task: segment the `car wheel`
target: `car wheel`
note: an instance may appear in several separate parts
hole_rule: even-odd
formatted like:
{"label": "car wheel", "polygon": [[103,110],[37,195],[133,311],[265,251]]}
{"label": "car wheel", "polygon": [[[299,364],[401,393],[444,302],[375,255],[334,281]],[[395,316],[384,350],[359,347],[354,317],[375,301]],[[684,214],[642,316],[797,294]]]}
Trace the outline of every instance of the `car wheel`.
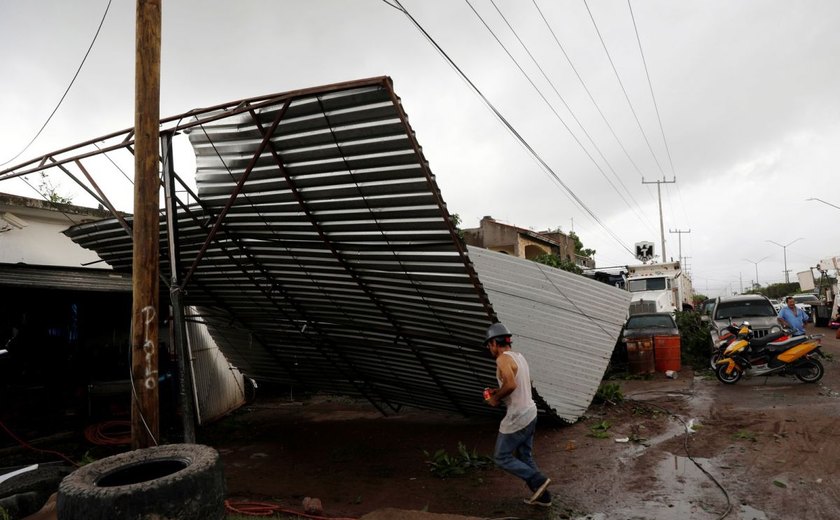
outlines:
{"label": "car wheel", "polygon": [[154,518],[167,519],[198,520],[222,519],[225,515],[224,503],[225,493],[221,462],[218,453],[211,447],[194,444],[174,444],[132,451],[101,459],[79,469],[67,476],[60,484],[57,502],[58,519],[67,520],[104,520],[118,518],[126,520],[138,520]]}

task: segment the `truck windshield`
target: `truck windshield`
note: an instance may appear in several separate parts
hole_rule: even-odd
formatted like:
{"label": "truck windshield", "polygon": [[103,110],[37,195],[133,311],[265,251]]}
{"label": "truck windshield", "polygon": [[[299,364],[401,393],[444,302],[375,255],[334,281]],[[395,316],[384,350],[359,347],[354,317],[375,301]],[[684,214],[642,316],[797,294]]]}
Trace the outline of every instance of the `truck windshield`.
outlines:
{"label": "truck windshield", "polygon": [[657,290],[663,290],[667,289],[667,278],[661,277],[654,278],[632,279],[627,282],[629,291],[632,292],[650,291]]}

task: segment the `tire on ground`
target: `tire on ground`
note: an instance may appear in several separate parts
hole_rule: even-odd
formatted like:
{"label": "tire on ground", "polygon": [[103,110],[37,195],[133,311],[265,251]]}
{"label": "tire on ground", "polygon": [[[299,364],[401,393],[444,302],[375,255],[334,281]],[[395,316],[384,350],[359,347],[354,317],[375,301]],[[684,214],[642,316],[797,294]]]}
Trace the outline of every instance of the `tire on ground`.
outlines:
{"label": "tire on ground", "polygon": [[66,477],[60,484],[57,505],[58,518],[65,520],[102,520],[118,518],[126,520],[217,520],[225,517],[224,501],[225,495],[223,471],[218,453],[211,447],[195,444],[173,444],[131,451],[99,460],[77,470]]}
{"label": "tire on ground", "polygon": [[[16,506],[16,515],[10,515],[14,518],[27,516],[37,511],[46,501],[50,495],[56,492],[62,479],[72,472],[72,467],[65,465],[42,465],[36,469],[18,475],[0,483],[0,500],[8,498],[17,505],[13,506],[4,502],[0,506],[8,510]],[[31,494],[35,495],[34,500],[30,498]],[[18,495],[18,499],[11,499]]]}

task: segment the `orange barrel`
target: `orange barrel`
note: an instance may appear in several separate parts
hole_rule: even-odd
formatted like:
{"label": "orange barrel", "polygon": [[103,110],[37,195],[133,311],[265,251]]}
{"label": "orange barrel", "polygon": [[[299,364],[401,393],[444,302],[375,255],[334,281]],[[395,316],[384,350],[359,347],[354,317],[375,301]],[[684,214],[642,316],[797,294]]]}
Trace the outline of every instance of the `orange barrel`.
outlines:
{"label": "orange barrel", "polygon": [[630,374],[646,374],[655,372],[654,345],[653,338],[649,337],[643,338],[635,338],[627,339],[626,343],[628,359],[628,370]]}
{"label": "orange barrel", "polygon": [[656,336],[654,339],[654,347],[655,369],[658,372],[664,372],[671,370],[678,372],[681,370],[681,349],[680,336],[677,335],[673,336]]}

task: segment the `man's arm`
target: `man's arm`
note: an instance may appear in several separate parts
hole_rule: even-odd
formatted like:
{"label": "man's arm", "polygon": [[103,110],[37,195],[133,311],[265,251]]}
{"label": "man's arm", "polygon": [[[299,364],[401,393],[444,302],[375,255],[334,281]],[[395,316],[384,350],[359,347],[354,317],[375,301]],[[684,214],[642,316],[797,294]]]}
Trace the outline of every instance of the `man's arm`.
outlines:
{"label": "man's arm", "polygon": [[496,360],[498,376],[502,383],[500,387],[492,395],[488,402],[492,406],[498,406],[504,398],[511,394],[517,387],[515,377],[518,367],[515,362],[510,356],[504,355],[500,355]]}

